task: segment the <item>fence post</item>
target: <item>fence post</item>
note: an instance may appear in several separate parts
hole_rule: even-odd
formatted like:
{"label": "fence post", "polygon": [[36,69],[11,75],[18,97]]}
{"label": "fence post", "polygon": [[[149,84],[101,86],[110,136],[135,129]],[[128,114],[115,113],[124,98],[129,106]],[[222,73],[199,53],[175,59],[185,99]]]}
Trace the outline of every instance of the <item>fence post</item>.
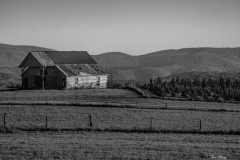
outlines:
{"label": "fence post", "polygon": [[90,114],[89,117],[89,127],[92,127],[92,118]]}
{"label": "fence post", "polygon": [[201,132],[202,127],[202,123],[200,118],[199,123],[199,129]]}
{"label": "fence post", "polygon": [[46,115],[45,120],[45,130],[49,129],[48,128],[48,119]]}
{"label": "fence post", "polygon": [[4,113],[3,118],[4,131],[6,131],[6,113]]}
{"label": "fence post", "polygon": [[166,107],[167,109],[168,105],[166,102]]}
{"label": "fence post", "polygon": [[151,116],[150,123],[150,131],[152,131],[152,122],[153,118]]}

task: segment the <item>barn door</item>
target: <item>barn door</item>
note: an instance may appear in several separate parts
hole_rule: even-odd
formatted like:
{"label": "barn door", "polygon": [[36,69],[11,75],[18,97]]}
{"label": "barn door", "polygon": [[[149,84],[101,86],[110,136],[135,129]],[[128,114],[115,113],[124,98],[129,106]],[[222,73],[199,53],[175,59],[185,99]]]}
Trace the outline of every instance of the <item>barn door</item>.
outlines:
{"label": "barn door", "polygon": [[35,77],[35,84],[36,88],[41,89],[42,87],[42,77]]}

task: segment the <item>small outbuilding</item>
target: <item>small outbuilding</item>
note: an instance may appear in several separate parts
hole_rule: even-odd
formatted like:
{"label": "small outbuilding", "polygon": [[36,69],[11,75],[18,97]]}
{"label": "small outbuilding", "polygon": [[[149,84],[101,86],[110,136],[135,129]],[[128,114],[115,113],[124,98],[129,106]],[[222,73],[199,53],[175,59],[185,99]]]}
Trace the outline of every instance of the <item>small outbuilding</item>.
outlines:
{"label": "small outbuilding", "polygon": [[30,52],[22,62],[18,68],[22,68],[22,88],[25,89],[70,89],[93,88],[106,88],[109,76],[105,70],[99,65],[97,63],[86,51],[34,51]]}

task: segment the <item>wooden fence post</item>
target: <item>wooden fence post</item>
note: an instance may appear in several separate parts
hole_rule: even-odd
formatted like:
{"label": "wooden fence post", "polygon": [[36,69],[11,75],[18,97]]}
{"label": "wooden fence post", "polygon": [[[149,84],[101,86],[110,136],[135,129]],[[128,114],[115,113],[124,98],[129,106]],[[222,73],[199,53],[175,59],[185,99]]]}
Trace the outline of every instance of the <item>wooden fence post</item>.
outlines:
{"label": "wooden fence post", "polygon": [[4,113],[3,118],[4,131],[6,131],[6,113]]}
{"label": "wooden fence post", "polygon": [[151,116],[150,123],[150,131],[152,131],[152,122],[153,118]]}
{"label": "wooden fence post", "polygon": [[48,119],[46,115],[45,120],[45,130],[49,129],[48,128]]}
{"label": "wooden fence post", "polygon": [[167,109],[168,105],[166,102],[166,107]]}
{"label": "wooden fence post", "polygon": [[89,117],[89,127],[92,127],[92,118],[90,114]]}
{"label": "wooden fence post", "polygon": [[202,123],[200,118],[199,123],[199,129],[201,132],[202,127]]}

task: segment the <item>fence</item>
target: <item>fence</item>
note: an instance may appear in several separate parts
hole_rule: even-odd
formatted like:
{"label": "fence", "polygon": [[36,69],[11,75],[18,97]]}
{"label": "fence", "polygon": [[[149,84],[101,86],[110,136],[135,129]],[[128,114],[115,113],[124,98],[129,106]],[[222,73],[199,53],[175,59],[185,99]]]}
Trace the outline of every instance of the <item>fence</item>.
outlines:
{"label": "fence", "polygon": [[189,111],[149,110],[121,109],[117,108],[100,108],[78,107],[50,106],[52,107],[42,106],[2,106],[1,114],[2,120],[2,127],[3,131],[12,130],[28,130],[32,131],[43,130],[68,130],[72,131],[79,130],[90,130],[132,132],[166,132],[189,133],[224,133],[239,134],[240,130],[239,121],[240,113],[236,113],[196,112]]}

